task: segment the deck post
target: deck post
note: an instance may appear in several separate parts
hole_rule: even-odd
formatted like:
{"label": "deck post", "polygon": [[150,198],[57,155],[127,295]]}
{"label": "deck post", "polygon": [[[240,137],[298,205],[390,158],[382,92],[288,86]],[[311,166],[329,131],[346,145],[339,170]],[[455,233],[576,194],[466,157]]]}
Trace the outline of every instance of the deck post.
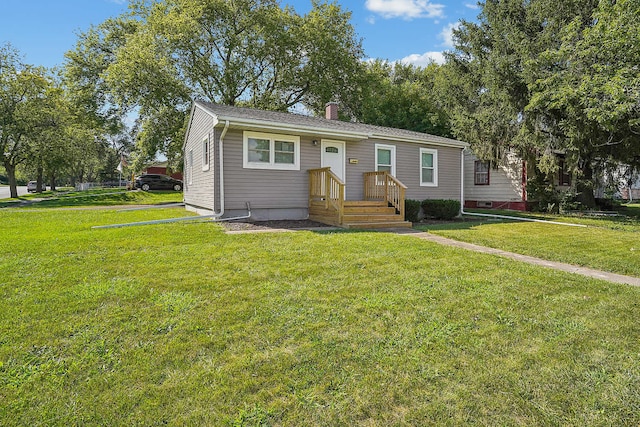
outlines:
{"label": "deck post", "polygon": [[329,173],[326,171],[323,172],[324,176],[324,182],[325,209],[329,208],[330,199],[331,195],[331,182]]}

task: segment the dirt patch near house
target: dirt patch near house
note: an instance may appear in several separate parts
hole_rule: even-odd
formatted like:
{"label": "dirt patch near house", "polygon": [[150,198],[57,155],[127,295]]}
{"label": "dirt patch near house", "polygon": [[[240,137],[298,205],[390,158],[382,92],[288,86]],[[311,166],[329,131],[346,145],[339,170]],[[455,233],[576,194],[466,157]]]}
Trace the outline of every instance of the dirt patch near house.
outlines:
{"label": "dirt patch near house", "polygon": [[227,231],[233,232],[240,231],[258,231],[281,230],[317,229],[333,229],[336,227],[309,220],[273,220],[269,221],[239,221],[219,222]]}

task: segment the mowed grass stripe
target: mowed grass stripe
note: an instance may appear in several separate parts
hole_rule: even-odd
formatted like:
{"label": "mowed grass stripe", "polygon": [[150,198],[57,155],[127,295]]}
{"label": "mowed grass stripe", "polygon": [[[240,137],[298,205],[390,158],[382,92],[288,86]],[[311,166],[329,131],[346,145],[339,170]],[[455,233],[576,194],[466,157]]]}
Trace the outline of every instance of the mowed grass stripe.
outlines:
{"label": "mowed grass stripe", "polygon": [[553,261],[557,261],[620,274],[640,277],[640,223],[635,222],[628,224],[623,230],[607,227],[607,220],[600,220],[598,227],[577,228],[558,225],[526,222],[483,221],[420,226],[420,229],[449,238]]}
{"label": "mowed grass stripe", "polygon": [[148,211],[44,211],[38,215],[0,212],[2,238],[0,245],[0,417],[6,425],[134,424],[205,425],[446,425],[474,424],[523,425],[632,425],[640,422],[637,312],[639,290],[537,268],[506,260],[382,233],[311,233],[227,235],[213,223],[182,223],[109,230],[90,230],[91,225],[182,215],[183,210],[159,209]]}

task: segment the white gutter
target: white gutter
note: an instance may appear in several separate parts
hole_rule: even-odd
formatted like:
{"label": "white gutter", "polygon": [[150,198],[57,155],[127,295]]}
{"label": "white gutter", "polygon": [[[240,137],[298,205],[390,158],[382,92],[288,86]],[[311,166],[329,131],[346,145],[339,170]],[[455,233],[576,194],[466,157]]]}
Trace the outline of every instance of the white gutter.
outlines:
{"label": "white gutter", "polygon": [[[224,168],[223,147],[224,139],[228,130],[230,124],[229,120],[225,120],[225,125],[219,139],[219,170],[220,192],[220,210],[216,218],[222,217],[224,214],[225,208],[224,177]],[[215,202],[214,204],[214,215],[215,213]]]}
{"label": "white gutter", "polygon": [[465,147],[461,152],[461,206],[460,215],[466,215],[473,216],[494,218],[512,220],[522,221],[527,222],[535,222],[558,225],[577,227],[585,228],[588,226],[581,224],[565,223],[561,222],[544,220],[512,216],[500,215],[494,214],[472,213],[464,211],[464,152],[466,149]]}
{"label": "white gutter", "polygon": [[262,120],[229,118],[220,116],[218,119],[228,121],[232,120],[234,126],[247,127],[254,127],[263,130],[267,130],[283,132],[290,132],[299,134],[314,135],[321,134],[330,138],[337,138],[361,140],[366,139],[381,139],[393,141],[412,143],[417,143],[447,147],[462,148],[467,146],[465,142],[449,141],[436,141],[427,139],[379,134],[375,133],[334,130],[320,127],[314,127],[298,125],[278,124],[272,124],[266,123]]}
{"label": "white gutter", "polygon": [[468,146],[468,144],[464,142],[451,140],[449,141],[437,141],[425,139],[408,137],[397,136],[393,136],[380,134],[370,134],[368,138],[375,139],[382,139],[392,141],[404,142],[411,143],[416,143],[429,145],[433,145],[445,147],[459,148],[466,149]]}
{"label": "white gutter", "polygon": [[371,137],[370,133],[360,132],[341,131],[309,126],[281,124],[270,124],[261,120],[227,117],[220,116],[217,118],[221,121],[233,121],[234,126],[253,127],[260,129],[284,132],[294,132],[300,134],[316,135],[320,134],[336,138],[357,139],[367,139]]}

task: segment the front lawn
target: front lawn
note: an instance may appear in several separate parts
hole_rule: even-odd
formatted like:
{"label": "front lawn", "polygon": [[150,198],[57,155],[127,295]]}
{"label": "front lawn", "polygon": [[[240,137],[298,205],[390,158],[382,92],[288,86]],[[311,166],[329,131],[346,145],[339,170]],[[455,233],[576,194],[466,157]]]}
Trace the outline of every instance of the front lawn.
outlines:
{"label": "front lawn", "polygon": [[[586,229],[551,224],[502,220],[495,220],[487,218],[469,217],[470,221],[430,225],[421,225],[416,228],[457,240],[463,241],[554,261],[558,261],[633,276],[640,277],[640,220],[633,217],[603,217],[599,218],[538,215],[524,214],[529,217],[587,225]],[[506,215],[523,215],[513,212],[497,212]]]}
{"label": "front lawn", "polygon": [[225,235],[219,225],[204,221],[93,231],[90,226],[188,215],[182,208],[119,212],[115,210],[0,210],[0,389],[0,425],[130,425],[279,426],[352,425],[356,426],[433,425],[638,425],[640,421],[640,324],[636,321],[640,289],[534,267],[504,259],[441,246],[415,238],[384,233],[307,232]]}
{"label": "front lawn", "polygon": [[84,191],[76,191],[74,190],[37,193],[24,195],[18,198],[0,199],[0,208],[12,207],[31,208],[43,208],[120,205],[139,204],[153,204],[182,202],[183,198],[182,192],[168,191],[155,191],[151,192],[133,191],[128,191],[125,189],[111,188],[109,189],[95,189]]}

